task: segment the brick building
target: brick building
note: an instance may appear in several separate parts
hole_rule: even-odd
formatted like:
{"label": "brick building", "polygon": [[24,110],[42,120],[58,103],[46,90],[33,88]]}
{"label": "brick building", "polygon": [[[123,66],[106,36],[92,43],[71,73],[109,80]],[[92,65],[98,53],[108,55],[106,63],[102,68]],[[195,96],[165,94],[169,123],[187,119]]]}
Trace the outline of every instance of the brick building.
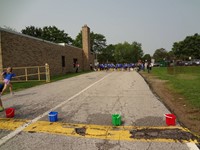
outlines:
{"label": "brick building", "polygon": [[65,73],[74,71],[74,63],[78,62],[80,65],[80,70],[89,70],[89,64],[94,62],[94,57],[90,50],[90,28],[85,25],[82,28],[83,49],[79,48],[65,44],[61,45],[40,39],[19,33],[7,30],[0,28],[0,72],[4,68],[9,66],[16,67],[37,66],[41,66],[48,62],[50,69],[51,75],[65,74]]}

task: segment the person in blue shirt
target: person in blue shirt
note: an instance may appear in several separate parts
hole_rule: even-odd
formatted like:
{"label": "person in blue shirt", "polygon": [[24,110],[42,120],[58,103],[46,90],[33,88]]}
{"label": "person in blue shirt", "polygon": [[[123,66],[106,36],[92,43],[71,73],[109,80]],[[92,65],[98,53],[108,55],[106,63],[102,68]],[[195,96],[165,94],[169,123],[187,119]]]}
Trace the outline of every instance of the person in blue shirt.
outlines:
{"label": "person in blue shirt", "polygon": [[123,64],[119,64],[119,67],[122,72],[123,69]]}
{"label": "person in blue shirt", "polygon": [[6,72],[3,72],[2,75],[3,77],[4,87],[1,93],[1,95],[4,93],[8,86],[9,86],[11,95],[13,95],[12,88],[12,84],[10,83],[12,78],[16,76],[13,72],[12,74],[12,67],[8,67],[6,70]]}
{"label": "person in blue shirt", "polygon": [[129,64],[127,64],[128,71],[130,72],[131,66],[130,62]]}
{"label": "person in blue shirt", "polygon": [[116,71],[119,67],[119,64],[117,63],[115,67]]}
{"label": "person in blue shirt", "polygon": [[108,64],[104,64],[104,70],[108,71]]}
{"label": "person in blue shirt", "polygon": [[125,71],[126,70],[127,70],[128,65],[126,64],[128,63],[124,63],[123,67]]}
{"label": "person in blue shirt", "polygon": [[104,66],[105,65],[101,64],[99,65],[100,71],[104,70]]}

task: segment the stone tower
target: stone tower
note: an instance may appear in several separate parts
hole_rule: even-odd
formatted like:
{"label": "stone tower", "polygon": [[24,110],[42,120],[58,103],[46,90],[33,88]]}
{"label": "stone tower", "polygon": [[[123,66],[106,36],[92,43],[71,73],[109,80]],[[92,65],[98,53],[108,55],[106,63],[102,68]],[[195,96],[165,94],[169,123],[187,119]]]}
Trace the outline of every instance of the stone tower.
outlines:
{"label": "stone tower", "polygon": [[83,70],[88,70],[90,69],[89,64],[91,63],[90,60],[90,54],[91,56],[90,52],[91,54],[90,49],[90,28],[86,25],[85,24],[82,28],[82,40],[83,56]]}

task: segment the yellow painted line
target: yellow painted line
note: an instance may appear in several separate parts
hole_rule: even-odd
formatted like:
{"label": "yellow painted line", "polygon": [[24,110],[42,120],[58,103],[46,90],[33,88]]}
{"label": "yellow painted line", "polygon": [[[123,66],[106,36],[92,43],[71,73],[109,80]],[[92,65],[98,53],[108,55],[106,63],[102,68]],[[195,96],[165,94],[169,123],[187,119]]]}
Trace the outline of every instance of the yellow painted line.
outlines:
{"label": "yellow painted line", "polygon": [[[60,123],[58,122],[52,123],[44,121],[39,121],[24,129],[24,131],[32,133],[33,132],[38,132],[54,134],[58,134],[68,136],[80,137],[91,138],[104,139],[111,140],[115,140],[134,141],[153,142],[178,142],[178,140],[168,139],[157,138],[155,139],[144,139],[138,138],[140,139],[131,138],[130,130],[134,129],[139,129],[137,128],[144,129],[162,129],[160,130],[169,129],[177,129],[177,128],[182,130],[185,131],[185,129],[180,127],[141,127],[121,126],[117,127],[109,126],[93,125],[81,124],[76,124]],[[189,142],[198,143],[197,140],[192,140],[186,141],[188,140],[184,140],[181,142]],[[77,130],[81,130],[80,131],[79,135],[76,131]]]}
{"label": "yellow painted line", "polygon": [[25,123],[27,122],[27,120],[13,119],[4,118],[0,118],[0,129],[5,130],[14,130],[21,126]]}
{"label": "yellow painted line", "polygon": [[[132,134],[130,132],[131,130],[154,129],[164,130],[168,129],[179,129],[183,131],[184,132],[189,132],[189,130],[185,128],[173,126],[165,127],[153,127],[125,126],[116,126],[118,127],[110,126],[95,125],[81,124],[75,124],[56,122],[40,121],[38,121],[34,123],[25,128],[23,131],[31,133],[38,133],[38,132],[42,133],[57,134],[59,135],[70,136],[88,138],[104,139],[111,140],[135,141],[148,142],[179,142],[178,140],[170,139],[157,138],[153,139],[147,139],[141,138],[135,139],[137,138],[131,138]],[[0,129],[5,130],[14,130],[21,126],[25,123],[29,121],[30,120],[10,119],[0,119]],[[188,143],[186,142],[198,143],[197,140],[192,140],[186,141],[188,140],[183,140],[182,142]]]}

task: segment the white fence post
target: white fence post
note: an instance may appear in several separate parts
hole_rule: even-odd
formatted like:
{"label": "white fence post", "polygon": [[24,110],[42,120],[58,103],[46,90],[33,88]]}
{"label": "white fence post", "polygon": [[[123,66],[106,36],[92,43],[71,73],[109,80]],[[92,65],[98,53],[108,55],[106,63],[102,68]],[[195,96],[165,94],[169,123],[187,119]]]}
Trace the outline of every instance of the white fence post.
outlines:
{"label": "white fence post", "polygon": [[25,75],[26,81],[28,81],[28,77],[27,68],[25,68]]}
{"label": "white fence post", "polygon": [[38,79],[40,82],[40,67],[38,65]]}
{"label": "white fence post", "polygon": [[46,82],[50,82],[50,75],[49,66],[46,62],[45,66],[46,78]]}

